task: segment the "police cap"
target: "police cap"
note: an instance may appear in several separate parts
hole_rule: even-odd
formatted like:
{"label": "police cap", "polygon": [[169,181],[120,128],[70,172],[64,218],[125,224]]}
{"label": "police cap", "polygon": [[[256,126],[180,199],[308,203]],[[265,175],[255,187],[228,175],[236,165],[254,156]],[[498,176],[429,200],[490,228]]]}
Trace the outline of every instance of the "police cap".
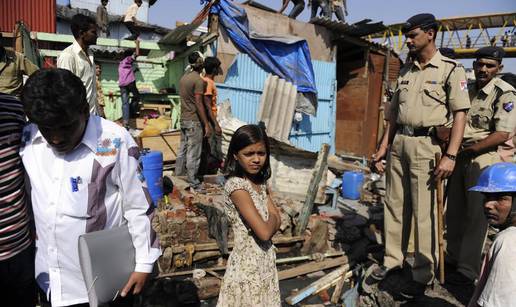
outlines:
{"label": "police cap", "polygon": [[403,33],[405,33],[417,28],[428,29],[437,26],[437,22],[434,15],[429,13],[421,13],[423,14],[418,14],[413,16],[409,18],[403,26],[402,29]]}
{"label": "police cap", "polygon": [[490,46],[486,47],[483,47],[479,49],[475,52],[475,57],[478,59],[483,58],[496,60],[501,63],[503,58],[505,54],[505,52],[503,48],[494,46]]}

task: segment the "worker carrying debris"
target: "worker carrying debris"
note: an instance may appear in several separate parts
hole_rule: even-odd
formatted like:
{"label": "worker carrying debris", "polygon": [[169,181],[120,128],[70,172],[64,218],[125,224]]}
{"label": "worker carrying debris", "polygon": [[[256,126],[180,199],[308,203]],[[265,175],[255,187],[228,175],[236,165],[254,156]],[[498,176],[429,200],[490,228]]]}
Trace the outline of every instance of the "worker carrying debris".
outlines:
{"label": "worker carrying debris", "polygon": [[256,125],[246,125],[239,128],[231,139],[224,167],[224,171],[227,181],[224,188],[224,195],[225,211],[231,224],[234,234],[234,246],[229,258],[217,305],[221,307],[258,306],[281,306],[281,301],[276,263],[276,254],[271,239],[281,226],[281,218],[278,209],[273,202],[267,182],[271,176],[269,140],[264,130]]}
{"label": "worker carrying debris", "polygon": [[[378,280],[390,278],[389,270],[405,266],[406,250],[410,232],[411,218],[414,217],[415,237],[415,256],[411,279],[393,283],[397,287],[392,290],[406,297],[415,297],[423,294],[427,286],[434,281],[434,271],[439,260],[437,241],[437,218],[435,194],[435,179],[448,177],[453,171],[457,154],[462,140],[467,111],[470,105],[464,68],[457,62],[441,55],[435,46],[438,24],[433,14],[418,14],[408,19],[403,28],[408,48],[414,60],[401,69],[391,107],[390,117],[380,145],[373,159],[375,166],[379,172],[386,170],[386,196],[384,225],[385,231],[385,253],[383,267],[378,268],[372,275]],[[451,126],[449,140],[438,140],[436,131],[443,129],[447,126]],[[443,157],[436,165],[435,156],[442,150],[438,143],[443,143]],[[387,168],[382,163],[383,158],[387,158]],[[454,119],[451,124],[450,115]]]}
{"label": "worker carrying debris", "polygon": [[471,108],[468,113],[462,148],[458,155],[456,167],[449,181],[447,218],[447,262],[456,266],[456,270],[447,274],[446,278],[447,282],[458,285],[468,285],[472,286],[475,280],[479,276],[481,257],[488,225],[483,213],[483,196],[478,192],[469,190],[477,181],[483,169],[495,163],[501,162],[501,158],[497,151],[498,147],[510,139],[516,127],[516,110],[513,110],[516,102],[516,90],[509,84],[497,77],[503,68],[502,61],[505,51],[500,47],[485,47],[480,49],[475,53],[476,59],[473,64],[476,80],[468,86],[471,100]]}
{"label": "worker carrying debris", "polygon": [[482,267],[482,272],[473,296],[468,306],[472,307],[483,306],[513,306],[516,301],[516,268],[514,264],[516,260],[516,219],[516,164],[508,162],[495,164],[485,169],[480,176],[476,186],[472,187],[469,191],[481,192],[485,198],[483,205],[485,217],[490,225],[501,230],[497,235],[489,251],[485,256]]}

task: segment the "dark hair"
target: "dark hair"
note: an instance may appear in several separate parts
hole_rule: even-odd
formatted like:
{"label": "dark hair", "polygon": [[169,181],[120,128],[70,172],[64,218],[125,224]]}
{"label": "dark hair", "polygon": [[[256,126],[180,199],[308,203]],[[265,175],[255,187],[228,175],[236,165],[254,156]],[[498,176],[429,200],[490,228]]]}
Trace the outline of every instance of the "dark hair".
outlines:
{"label": "dark hair", "polygon": [[77,14],[72,17],[71,22],[71,30],[73,35],[76,39],[80,37],[81,32],[84,32],[89,30],[91,25],[96,25],[96,21],[92,18],[88,16],[81,14]]}
{"label": "dark hair", "polygon": [[123,52],[123,58],[125,58],[129,56],[131,56],[135,53],[135,49],[125,49]]}
{"label": "dark hair", "polygon": [[505,73],[501,74],[500,78],[504,81],[508,83],[514,87],[515,89],[516,87],[516,75],[512,73]]}
{"label": "dark hair", "polygon": [[238,152],[248,146],[261,142],[265,143],[266,151],[266,159],[262,168],[255,178],[260,183],[265,183],[270,178],[272,173],[270,165],[270,146],[268,138],[265,131],[257,125],[245,125],[236,130],[230,142],[223,171],[226,178],[235,177],[244,177],[244,171],[234,157]]}
{"label": "dark hair", "polygon": [[70,118],[75,116],[88,105],[85,88],[82,82],[79,78],[69,71],[64,69],[40,69],[29,77],[22,91],[21,98],[26,116],[33,122],[37,124],[46,124],[60,122],[64,118]]}
{"label": "dark hair", "polygon": [[201,57],[199,53],[198,52],[194,52],[192,53],[188,56],[188,60],[189,64],[196,64],[199,58]]}
{"label": "dark hair", "polygon": [[218,58],[214,57],[207,57],[204,61],[204,67],[206,74],[216,74],[221,64],[220,60]]}
{"label": "dark hair", "polygon": [[436,41],[439,25],[437,22],[433,22],[426,25],[421,26],[421,30],[425,32],[428,32],[430,30],[434,30],[434,34],[433,41]]}

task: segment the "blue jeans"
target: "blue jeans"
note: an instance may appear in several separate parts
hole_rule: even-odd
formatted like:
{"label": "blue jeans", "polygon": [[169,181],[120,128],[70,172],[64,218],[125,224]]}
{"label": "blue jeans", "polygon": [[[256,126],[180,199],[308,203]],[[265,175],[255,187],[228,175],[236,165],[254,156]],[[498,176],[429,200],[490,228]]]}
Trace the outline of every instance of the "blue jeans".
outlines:
{"label": "blue jeans", "polygon": [[[120,90],[122,101],[122,115],[124,125],[128,125],[130,120],[131,116],[135,116],[138,111],[140,96],[139,92],[136,86],[136,82],[135,81],[125,86],[120,86]],[[129,96],[130,92],[133,95],[131,100],[129,103]]]}
{"label": "blue jeans", "polygon": [[181,121],[181,134],[179,151],[176,162],[175,176],[187,176],[187,180],[190,184],[194,188],[200,185],[200,181],[198,178],[202,149],[204,133],[201,123],[196,121]]}

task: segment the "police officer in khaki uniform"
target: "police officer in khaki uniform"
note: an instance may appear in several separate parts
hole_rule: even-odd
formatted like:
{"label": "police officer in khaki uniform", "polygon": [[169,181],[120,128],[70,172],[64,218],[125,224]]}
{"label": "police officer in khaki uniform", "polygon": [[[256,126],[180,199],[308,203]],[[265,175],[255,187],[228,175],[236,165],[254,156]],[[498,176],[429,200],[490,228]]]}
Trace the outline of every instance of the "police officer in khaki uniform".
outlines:
{"label": "police officer in khaki uniform", "polygon": [[[466,113],[470,106],[464,68],[457,62],[441,55],[435,44],[438,25],[433,14],[418,14],[408,19],[403,29],[410,54],[414,60],[403,67],[397,82],[397,87],[392,103],[387,129],[377,152],[373,157],[377,170],[382,172],[384,168],[380,161],[387,156],[386,177],[386,201],[384,213],[385,247],[384,266],[373,274],[381,280],[390,269],[403,266],[410,229],[412,215],[414,219],[415,251],[411,280],[394,283],[398,288],[394,290],[406,297],[422,295],[427,285],[433,282],[435,269],[438,262],[437,229],[435,189],[435,178],[447,178],[452,173],[463,136],[466,119]],[[435,165],[435,154],[442,151],[433,134],[437,127],[447,126],[452,126],[449,143],[439,164]],[[393,275],[388,274],[386,280]]]}
{"label": "police officer in khaki uniform", "polygon": [[474,280],[479,277],[481,257],[487,229],[487,222],[483,212],[483,197],[481,193],[468,190],[475,185],[480,174],[484,169],[493,164],[502,161],[497,151],[498,146],[509,140],[516,127],[516,91],[512,86],[496,76],[503,69],[502,60],[505,51],[499,47],[483,47],[476,52],[476,60],[473,64],[476,81],[470,84],[469,91],[471,102],[471,107],[468,113],[462,149],[459,153],[455,169],[448,183],[448,195],[446,221],[447,225],[447,262],[456,265],[457,271],[447,273],[447,282],[451,284],[468,284],[473,285]]}

